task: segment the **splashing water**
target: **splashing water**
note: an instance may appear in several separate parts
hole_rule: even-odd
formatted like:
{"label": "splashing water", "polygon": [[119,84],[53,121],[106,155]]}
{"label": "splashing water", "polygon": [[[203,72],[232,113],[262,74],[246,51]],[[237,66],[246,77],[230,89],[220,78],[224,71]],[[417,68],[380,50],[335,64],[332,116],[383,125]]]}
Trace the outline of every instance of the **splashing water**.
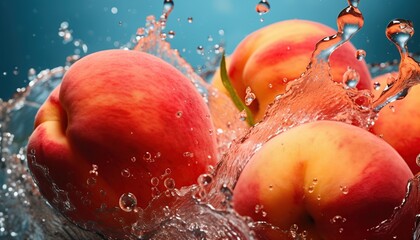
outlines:
{"label": "splashing water", "polygon": [[[178,53],[160,36],[166,25],[166,20],[173,8],[173,1],[165,1],[163,14],[166,19],[157,21],[152,17],[148,18],[139,38],[135,38],[136,50],[148,52],[161,58],[175,66],[190,79],[210,108],[216,128],[208,130],[217,134],[221,161],[215,168],[199,177],[197,184],[186,188],[176,189],[170,180],[165,179],[167,191],[157,195],[146,209],[136,209],[137,197],[128,192],[120,197],[120,205],[127,211],[138,212],[138,221],[132,226],[127,226],[128,239],[255,239],[251,229],[270,228],[277,229],[264,222],[256,223],[235,213],[230,204],[233,189],[239,175],[251,157],[271,138],[295,126],[308,122],[326,119],[340,121],[367,128],[372,125],[378,111],[387,104],[406,95],[409,88],[419,82],[419,64],[409,55],[406,43],[414,31],[411,22],[403,20],[394,20],[387,27],[387,37],[395,43],[401,55],[400,72],[398,79],[389,83],[379,99],[373,102],[370,92],[358,90],[352,87],[345,87],[347,80],[341,86],[332,82],[329,72],[329,57],[336,49],[349,40],[363,26],[363,17],[358,7],[359,1],[349,1],[349,6],[340,13],[337,20],[338,30],[336,34],[319,41],[306,71],[300,78],[288,83],[286,92],[278,97],[269,107],[263,120],[246,132],[245,123],[236,120],[239,113],[227,98],[205,82]],[[0,237],[16,235],[23,238],[99,239],[102,237],[92,233],[83,231],[52,211],[50,207],[42,200],[30,177],[26,172],[24,147],[33,127],[23,123],[33,118],[40,105],[60,81],[68,66],[54,69],[42,71],[36,76],[31,75],[32,80],[27,88],[20,90],[12,101],[0,103],[0,146],[4,176],[0,181],[3,186],[0,190]],[[420,196],[420,175],[410,181],[406,198],[402,204],[389,219],[370,230],[375,237],[392,232],[392,225],[413,217],[417,212]],[[304,238],[306,232],[299,233],[297,225],[288,230],[297,239]],[[168,196],[173,198],[170,204],[162,208],[155,208]],[[159,185],[160,179],[154,178],[151,185]],[[79,58],[70,58],[69,65]],[[101,171],[92,166],[92,171]],[[311,99],[321,99],[314,103]],[[343,185],[343,195],[347,192]],[[27,220],[23,223],[19,223],[23,219]],[[94,229],[92,225],[86,228]],[[420,235],[420,229],[415,234]],[[23,235],[31,232],[30,236]]]}

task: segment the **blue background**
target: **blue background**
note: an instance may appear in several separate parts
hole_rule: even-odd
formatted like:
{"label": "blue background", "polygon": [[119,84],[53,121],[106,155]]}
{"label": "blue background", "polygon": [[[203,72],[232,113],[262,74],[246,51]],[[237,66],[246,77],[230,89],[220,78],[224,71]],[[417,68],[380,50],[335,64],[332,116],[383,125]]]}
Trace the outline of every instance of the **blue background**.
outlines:
{"label": "blue background", "polygon": [[[125,44],[135,34],[138,27],[144,26],[146,16],[151,15],[160,16],[163,4],[162,0],[75,0],[69,1],[55,0],[0,0],[0,98],[4,100],[11,98],[17,87],[23,87],[28,83],[27,74],[29,68],[34,68],[38,72],[45,69],[64,65],[66,56],[73,54],[75,47],[71,44],[63,44],[63,40],[58,35],[58,30],[62,21],[67,21],[75,39],[81,39],[87,44],[89,53],[104,49],[116,48],[118,43]],[[239,42],[248,34],[257,29],[277,21],[297,18],[321,22],[336,29],[336,16],[348,3],[344,0],[270,0],[271,11],[263,16],[264,22],[259,21],[261,17],[255,12],[257,0],[175,0],[175,7],[169,18],[166,30],[175,30],[175,37],[168,40],[174,48],[180,50],[182,56],[196,68],[206,62],[205,56],[197,54],[196,48],[200,45],[207,47],[222,41],[226,44],[226,53],[231,53]],[[373,63],[389,61],[398,58],[397,49],[385,38],[384,30],[389,21],[395,18],[409,19],[420,26],[420,0],[361,0],[360,8],[365,18],[365,26],[352,40],[353,44],[367,52],[366,62]],[[415,34],[409,43],[410,52],[420,52],[420,37]],[[225,30],[223,37],[218,33],[221,29]],[[192,17],[194,22],[188,23],[187,18]],[[110,11],[114,7],[118,9],[117,13]],[[213,38],[213,42],[209,42],[209,36]]]}

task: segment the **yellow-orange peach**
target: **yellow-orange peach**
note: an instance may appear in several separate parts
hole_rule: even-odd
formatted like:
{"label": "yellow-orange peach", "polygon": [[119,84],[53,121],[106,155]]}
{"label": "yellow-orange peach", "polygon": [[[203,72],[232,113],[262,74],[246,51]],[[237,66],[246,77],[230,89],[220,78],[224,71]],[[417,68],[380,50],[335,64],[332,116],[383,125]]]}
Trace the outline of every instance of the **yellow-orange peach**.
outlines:
{"label": "yellow-orange peach", "polygon": [[[391,145],[406,161],[413,173],[418,173],[420,168],[415,161],[420,154],[420,86],[416,86],[412,87],[408,94],[404,99],[395,101],[387,106],[380,110],[377,120],[372,128],[372,132],[378,135]],[[389,77],[397,78],[398,73],[389,73],[375,77],[372,81],[380,83],[380,90],[374,91],[377,96],[386,85]]]}
{"label": "yellow-orange peach", "polygon": [[[363,129],[340,122],[328,121],[318,121],[296,127],[268,141],[251,159],[241,174],[234,190],[233,206],[241,214],[249,216],[257,221],[265,221],[283,230],[296,229],[301,233],[305,230],[307,239],[335,240],[340,239],[391,239],[395,236],[399,239],[409,239],[413,226],[408,222],[401,224],[391,236],[381,236],[376,238],[367,230],[374,227],[391,216],[394,208],[400,205],[405,195],[407,182],[413,176],[408,166],[393,148],[373,134]],[[272,231],[267,228],[256,232],[263,239],[289,239],[283,231]],[[414,218],[407,220],[413,222]]]}
{"label": "yellow-orange peach", "polygon": [[[283,93],[285,90],[286,83],[299,77],[305,71],[317,42],[326,37],[337,33],[333,29],[320,23],[303,20],[289,20],[276,23],[263,28],[256,31],[247,36],[236,48],[234,52],[230,55],[231,59],[228,70],[228,74],[241,99],[244,99],[246,95],[246,88],[250,87],[252,92],[256,95],[256,99],[250,106],[257,121],[262,118],[266,109],[267,105],[271,103],[277,95]],[[330,60],[331,66],[331,71],[334,81],[342,83],[343,75],[349,67],[356,70],[360,76],[360,80],[357,89],[371,89],[370,74],[364,60],[358,61],[356,57],[356,48],[350,43],[346,43],[333,53]]]}
{"label": "yellow-orange peach", "polygon": [[209,132],[213,127],[208,109],[202,98],[191,83],[183,74],[167,63],[154,56],[136,51],[108,50],[91,54],[76,62],[66,73],[60,86],[54,91],[40,109],[35,120],[35,129],[29,140],[28,149],[28,165],[40,191],[50,204],[73,222],[85,228],[116,238],[122,238],[134,222],[137,218],[136,209],[145,209],[153,197],[175,187],[187,186],[195,183],[198,176],[207,170],[208,165],[216,164],[216,139]]}

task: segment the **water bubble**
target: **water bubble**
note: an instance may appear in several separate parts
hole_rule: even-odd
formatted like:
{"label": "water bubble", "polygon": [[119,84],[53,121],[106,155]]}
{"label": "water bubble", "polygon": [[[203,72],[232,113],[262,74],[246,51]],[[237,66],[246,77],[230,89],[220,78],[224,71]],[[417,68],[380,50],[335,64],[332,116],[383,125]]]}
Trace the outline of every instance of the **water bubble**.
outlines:
{"label": "water bubble", "polygon": [[127,178],[131,176],[130,170],[127,168],[125,170],[124,168],[121,172],[121,176],[126,177]]}
{"label": "water bubble", "polygon": [[360,49],[356,51],[356,59],[359,61],[363,61],[361,60],[365,59],[366,55],[366,52],[362,49]]}
{"label": "water bubble", "polygon": [[117,14],[118,12],[118,8],[116,7],[112,7],[111,10],[112,15],[113,14]]}
{"label": "water bubble", "polygon": [[96,184],[96,178],[92,177],[91,177],[87,179],[87,185],[91,185],[89,186],[94,185]]}
{"label": "water bubble", "polygon": [[256,97],[254,93],[252,93],[251,88],[248,86],[246,89],[245,104],[246,105],[248,106],[252,104],[252,103],[255,99]]}
{"label": "water bubble", "polygon": [[208,174],[202,174],[198,177],[197,181],[200,186],[205,186],[211,183],[213,179],[212,175]]}
{"label": "water bubble", "polygon": [[416,162],[417,166],[419,166],[420,168],[420,153],[419,153],[416,158]]}
{"label": "water bubble", "polygon": [[346,218],[341,217],[343,216],[337,215],[332,218],[330,220],[331,223],[342,223],[346,222]]}
{"label": "water bubble", "polygon": [[154,187],[158,186],[159,182],[159,178],[155,177],[153,177],[152,179],[151,177],[151,182],[152,186],[156,186]]}
{"label": "water bubble", "polygon": [[31,81],[35,79],[36,77],[36,70],[34,68],[30,68],[28,71],[28,80]]}
{"label": "water bubble", "polygon": [[313,193],[315,188],[315,186],[314,185],[310,185],[308,188],[308,191],[309,193]]}
{"label": "water bubble", "polygon": [[192,23],[193,21],[193,17],[188,17],[187,19],[188,23]]}
{"label": "water bubble", "polygon": [[268,13],[270,10],[270,5],[267,0],[261,0],[256,6],[256,12],[260,15]]}
{"label": "water bubble", "polygon": [[345,73],[343,75],[343,82],[347,88],[355,88],[359,82],[360,78],[360,76],[358,72],[354,69],[349,67]]}
{"label": "water bubble", "polygon": [[176,116],[177,118],[181,118],[183,113],[182,111],[177,111]]}
{"label": "water bubble", "polygon": [[134,194],[130,193],[123,193],[119,199],[119,205],[122,210],[126,212],[130,212],[134,210],[134,209],[137,205],[137,199]]}
{"label": "water bubble", "polygon": [[130,158],[131,162],[134,162],[132,163],[136,162],[137,158],[136,160],[136,157],[132,157]]}
{"label": "water bubble", "polygon": [[94,164],[92,164],[92,170],[89,171],[89,174],[94,174],[92,175],[98,176],[98,165]]}
{"label": "water bubble", "polygon": [[218,32],[220,36],[224,36],[225,33],[223,29],[220,29]]}
{"label": "water bubble", "polygon": [[164,181],[164,186],[168,189],[170,190],[175,188],[175,180],[172,178],[166,178]]}
{"label": "water bubble", "polygon": [[145,154],[143,156],[143,160],[147,162],[151,162],[152,158],[152,156],[150,152],[145,152]]}
{"label": "water bubble", "polygon": [[340,186],[340,191],[345,195],[347,195],[349,192],[349,190],[347,186]]}

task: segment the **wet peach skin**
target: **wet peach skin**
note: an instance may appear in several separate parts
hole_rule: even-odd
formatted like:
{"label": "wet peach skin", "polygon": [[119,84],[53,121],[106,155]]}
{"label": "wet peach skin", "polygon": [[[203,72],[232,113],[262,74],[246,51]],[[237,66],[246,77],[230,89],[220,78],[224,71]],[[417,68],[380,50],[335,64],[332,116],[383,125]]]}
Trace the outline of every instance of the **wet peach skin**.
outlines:
{"label": "wet peach skin", "polygon": [[[233,85],[241,99],[244,99],[246,94],[246,88],[250,87],[252,91],[256,95],[256,99],[250,106],[256,120],[261,120],[268,105],[274,100],[275,96],[285,92],[286,83],[300,77],[305,70],[310,61],[311,56],[317,42],[326,37],[333,35],[337,32],[331,28],[320,23],[303,20],[288,20],[272,24],[256,31],[244,38],[229,57],[227,64],[228,75]],[[356,88],[361,89],[372,89],[370,73],[364,60],[358,61],[356,57],[356,48],[350,43],[346,43],[333,53],[330,60],[331,67],[331,71],[334,81],[342,83],[343,75],[349,67],[354,69],[360,74],[360,81]],[[218,71],[213,80],[215,86],[224,91]]]}
{"label": "wet peach skin", "polygon": [[[418,85],[411,88],[408,94],[404,99],[396,101],[392,103],[380,110],[378,118],[371,130],[374,133],[382,138],[392,146],[405,160],[414,174],[420,172],[420,168],[416,163],[416,159],[420,152],[420,112],[419,108],[420,104],[420,86]],[[389,77],[397,77],[399,73],[388,73],[374,78],[372,82],[377,82],[381,84],[380,90],[374,90],[375,95],[377,98],[385,87]]]}
{"label": "wet peach skin", "polygon": [[[363,129],[343,123],[331,121],[318,121],[296,127],[268,141],[251,159],[240,176],[234,191],[233,206],[241,214],[251,217],[255,220],[266,221],[283,230],[289,230],[295,223],[301,232],[306,230],[308,239],[322,239],[326,240],[339,239],[391,239],[395,235],[399,239],[410,239],[414,219],[407,219],[396,228],[391,235],[375,237],[367,230],[377,225],[382,221],[390,217],[395,207],[400,205],[405,195],[407,182],[413,175],[405,162],[394,149],[378,137]],[[260,239],[291,239],[289,234],[279,231],[265,229],[256,231]]]}
{"label": "wet peach skin", "polygon": [[[122,211],[119,206],[119,199],[122,194],[131,193],[137,198],[137,206],[145,209],[152,197],[152,177],[157,177],[160,181],[157,188],[161,193],[165,191],[164,180],[172,177],[176,187],[188,186],[196,182],[197,177],[207,170],[208,165],[216,164],[216,141],[208,130],[213,128],[208,109],[203,100],[188,79],[173,67],[157,57],[136,51],[110,50],[88,55],[72,65],[65,75],[60,87],[54,90],[39,111],[35,120],[35,129],[29,140],[28,151],[29,167],[41,192],[51,205],[58,209],[69,219],[83,227],[113,236],[124,236],[122,225],[129,226],[136,220],[136,213]],[[70,202],[70,209],[65,209],[66,199]],[[95,174],[94,164],[98,168]]]}

